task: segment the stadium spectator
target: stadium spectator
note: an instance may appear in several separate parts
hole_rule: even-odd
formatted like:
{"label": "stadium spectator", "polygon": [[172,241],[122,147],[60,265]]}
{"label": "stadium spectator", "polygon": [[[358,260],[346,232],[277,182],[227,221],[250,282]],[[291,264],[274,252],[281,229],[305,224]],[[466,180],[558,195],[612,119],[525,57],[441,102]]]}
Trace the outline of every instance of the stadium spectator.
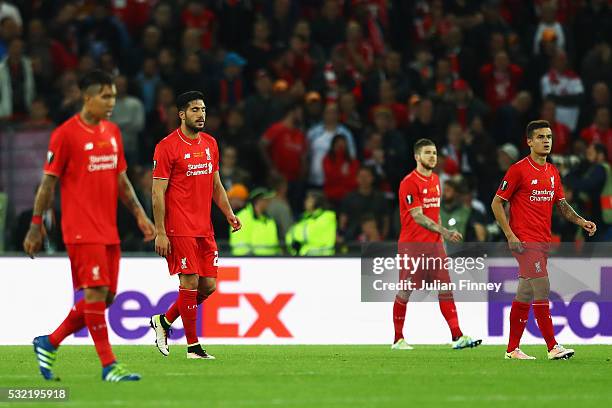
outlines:
{"label": "stadium spectator", "polygon": [[373,215],[376,219],[377,224],[383,238],[387,238],[390,226],[390,218],[388,210],[388,204],[382,193],[374,188],[375,176],[373,170],[367,167],[361,167],[357,175],[357,190],[350,193],[346,196],[342,203],[339,216],[339,229],[345,241],[350,241],[354,240],[358,237],[362,218],[368,214]]}
{"label": "stadium spectator", "polygon": [[531,109],[533,99],[530,93],[526,91],[521,91],[514,97],[510,103],[500,107],[496,113],[496,118],[495,122],[497,126],[494,136],[495,141],[499,145],[509,142],[518,145],[523,142],[525,125],[530,121]]}
{"label": "stadium spectator", "polygon": [[348,155],[351,157],[356,157],[356,148],[352,133],[346,127],[339,122],[339,116],[338,105],[335,103],[328,103],[325,107],[323,115],[323,121],[309,129],[307,135],[310,165],[309,172],[309,182],[311,186],[322,188],[325,182],[325,175],[323,165],[323,161],[325,156],[330,150],[334,136],[338,134],[344,136],[347,145]]}
{"label": "stadium spectator", "polygon": [[607,150],[607,158],[612,157],[612,132],[610,120],[610,111],[608,107],[602,106],[596,110],[592,125],[582,130],[580,134],[581,137],[587,144],[596,143],[602,144]]}
{"label": "stadium spectator", "polygon": [[8,46],[8,51],[6,57],[0,61],[0,118],[18,120],[22,120],[26,118],[30,108],[32,101],[36,95],[36,91],[35,86],[30,59],[24,55],[24,42],[18,38],[11,40]]}
{"label": "stadium spectator", "polygon": [[541,78],[541,91],[542,97],[547,97],[552,99],[557,103],[556,112],[557,120],[570,128],[573,133],[576,129],[580,112],[580,103],[584,92],[584,88],[581,79],[574,71],[570,69],[566,53],[562,51],[558,51],[552,58],[550,71]]}
{"label": "stadium spectator", "polygon": [[540,8],[540,21],[536,29],[533,41],[533,52],[535,55],[539,54],[541,50],[540,45],[542,41],[553,41],[559,50],[566,50],[566,36],[563,27],[556,17],[556,2],[552,1],[545,1]]}
{"label": "stadium spectator", "polygon": [[269,217],[275,220],[278,230],[279,238],[281,242],[281,246],[284,246],[286,233],[294,222],[294,219],[291,208],[289,204],[287,195],[288,191],[288,185],[287,180],[280,176],[276,177],[271,177],[270,181],[270,185],[275,193],[274,197],[271,198],[266,212]]}
{"label": "stadium spectator", "polygon": [[359,168],[359,163],[354,156],[350,154],[346,138],[343,134],[338,133],[333,137],[330,147],[323,160],[324,182],[323,189],[325,196],[336,209],[346,195],[357,187],[356,175]]}
{"label": "stadium spectator", "polygon": [[143,131],[145,123],[145,110],[143,104],[140,99],[128,94],[128,80],[125,76],[121,75],[115,78],[115,83],[117,91],[116,103],[111,118],[112,121],[118,125],[122,133],[125,155],[128,165],[132,165],[140,162],[139,151],[139,147],[140,133]]}
{"label": "stadium spectator", "polygon": [[226,190],[230,190],[233,185],[236,184],[249,185],[250,176],[248,172],[238,165],[239,161],[238,153],[235,147],[228,145],[222,149],[219,173],[223,184]]}
{"label": "stadium spectator", "polygon": [[242,54],[245,58],[247,62],[245,69],[245,77],[250,81],[257,81],[257,74],[268,68],[268,64],[273,54],[273,49],[270,40],[270,31],[268,22],[264,17],[260,16],[254,20],[252,32],[252,38],[249,43],[245,45]]}
{"label": "stadium spectator", "polygon": [[483,242],[486,238],[486,230],[481,215],[463,202],[462,197],[465,193],[465,187],[460,177],[458,180],[452,179],[445,181],[442,190],[442,196],[440,210],[441,225],[446,228],[455,230],[461,234],[465,242]]}
{"label": "stadium spectator", "polygon": [[572,142],[570,129],[564,124],[556,120],[556,103],[551,99],[547,99],[543,101],[540,112],[540,118],[546,121],[550,124],[553,135],[553,140],[551,154],[568,154]]}
{"label": "stadium spectator", "polygon": [[523,76],[523,72],[522,68],[511,62],[506,51],[498,51],[494,57],[494,61],[481,67],[480,74],[485,98],[493,112],[503,105],[512,101],[517,94]]}
{"label": "stadium spectator", "polygon": [[336,0],[324,0],[319,17],[314,20],[312,27],[314,41],[322,46],[328,56],[334,48],[341,43],[344,38],[345,33],[346,19],[341,16],[340,2]]}

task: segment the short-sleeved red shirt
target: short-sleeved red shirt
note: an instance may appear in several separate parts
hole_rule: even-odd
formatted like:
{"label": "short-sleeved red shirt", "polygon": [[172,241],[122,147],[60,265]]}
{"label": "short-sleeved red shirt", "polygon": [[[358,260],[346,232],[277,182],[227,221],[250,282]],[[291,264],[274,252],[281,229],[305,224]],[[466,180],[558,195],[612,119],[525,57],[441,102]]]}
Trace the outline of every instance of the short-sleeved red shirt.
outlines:
{"label": "short-sleeved red shirt", "polygon": [[118,175],[127,169],[120,130],[114,123],[104,120],[95,126],[86,125],[77,114],[62,124],[52,133],[43,173],[59,177],[61,188],[62,228],[65,244],[119,244],[116,218],[118,198]]}
{"label": "short-sleeved red shirt", "polygon": [[282,175],[289,181],[294,181],[300,178],[302,163],[302,156],[306,150],[306,138],[301,130],[294,128],[290,128],[279,122],[274,124],[264,133],[263,138],[270,142],[270,155],[272,161]]}
{"label": "short-sleeved red shirt", "polygon": [[414,170],[404,178],[400,184],[399,191],[399,198],[401,225],[401,230],[399,242],[442,242],[442,238],[440,234],[426,229],[416,223],[410,212],[413,208],[422,207],[423,214],[438,224],[440,216],[440,185],[438,175],[433,173],[428,177],[421,174],[416,170]]}
{"label": "short-sleeved red shirt", "polygon": [[564,198],[564,194],[560,175],[555,166],[549,163],[542,165],[538,164],[528,156],[510,166],[497,191],[496,195],[510,203],[510,213],[509,224],[515,235],[523,242],[547,243],[551,241],[551,223],[553,204]]}
{"label": "short-sleeved red shirt", "polygon": [[219,156],[217,142],[212,136],[201,132],[197,139],[190,139],[183,134],[179,128],[158,143],[155,149],[153,161],[153,178],[169,180],[165,196],[165,228],[168,236],[206,237],[214,235],[211,219],[211,207],[214,182],[214,174],[219,170]]}

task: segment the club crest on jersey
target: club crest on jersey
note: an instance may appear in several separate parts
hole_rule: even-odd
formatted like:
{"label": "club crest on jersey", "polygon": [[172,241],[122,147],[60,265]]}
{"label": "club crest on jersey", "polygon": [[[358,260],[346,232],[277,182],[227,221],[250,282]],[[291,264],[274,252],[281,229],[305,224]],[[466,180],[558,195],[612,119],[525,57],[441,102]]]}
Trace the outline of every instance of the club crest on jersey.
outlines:
{"label": "club crest on jersey", "polygon": [[554,176],[552,176],[550,177],[551,185],[551,189],[553,189],[554,191],[555,185],[555,180]]}
{"label": "club crest on jersey", "polygon": [[181,258],[181,269],[186,269],[187,267],[187,258],[185,257],[183,258]]}
{"label": "club crest on jersey", "polygon": [[111,137],[110,142],[113,148],[113,152],[115,152],[115,154],[118,150],[117,143],[115,137]]}
{"label": "club crest on jersey", "polygon": [[93,150],[94,146],[93,142],[89,142],[84,145],[84,151],[88,151]]}
{"label": "club crest on jersey", "polygon": [[406,196],[406,200],[409,206],[410,205],[413,203],[413,199],[412,194],[411,196],[410,194]]}
{"label": "club crest on jersey", "polygon": [[207,148],[205,148],[205,152],[206,154],[207,160],[212,160],[210,152],[210,150],[207,146]]}
{"label": "club crest on jersey", "polygon": [[100,267],[97,265],[92,268],[92,275],[93,275],[92,279],[95,280],[99,280],[100,278]]}
{"label": "club crest on jersey", "polygon": [[55,157],[53,152],[49,150],[47,153],[47,163],[50,164],[51,164]]}
{"label": "club crest on jersey", "polygon": [[157,165],[157,161],[155,160],[153,160],[153,170],[155,170]]}
{"label": "club crest on jersey", "polygon": [[503,191],[507,190],[508,186],[508,182],[505,180],[503,180],[500,186],[500,190]]}
{"label": "club crest on jersey", "polygon": [[185,159],[189,159],[191,158],[191,154],[189,153],[185,153],[184,158]]}

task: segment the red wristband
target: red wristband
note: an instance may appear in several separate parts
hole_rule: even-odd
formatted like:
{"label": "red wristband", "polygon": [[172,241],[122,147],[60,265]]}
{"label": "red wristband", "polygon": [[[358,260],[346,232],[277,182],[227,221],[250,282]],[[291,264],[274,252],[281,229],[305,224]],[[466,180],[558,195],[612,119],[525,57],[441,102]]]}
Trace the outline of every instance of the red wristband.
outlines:
{"label": "red wristband", "polygon": [[37,225],[41,225],[42,223],[42,216],[40,215],[33,215],[31,221],[31,223]]}

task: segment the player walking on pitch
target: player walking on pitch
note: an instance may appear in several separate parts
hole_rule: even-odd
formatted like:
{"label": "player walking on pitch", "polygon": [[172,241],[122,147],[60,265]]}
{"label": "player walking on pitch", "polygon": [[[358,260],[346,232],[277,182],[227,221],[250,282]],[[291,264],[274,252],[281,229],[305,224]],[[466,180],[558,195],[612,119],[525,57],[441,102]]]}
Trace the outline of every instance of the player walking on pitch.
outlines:
{"label": "player walking on pitch", "polygon": [[241,223],[234,214],[219,176],[219,155],[216,139],[202,131],[205,123],[206,111],[203,94],[192,90],[177,97],[177,105],[181,122],[181,126],[157,144],[154,155],[152,197],[156,234],[155,249],[158,254],[166,258],[170,274],[179,274],[179,288],[178,299],[165,314],[151,316],[150,324],[156,334],[156,346],[165,357],[169,354],[167,339],[171,324],[181,315],[188,345],[187,359],[215,359],[200,346],[196,332],[197,306],[213,293],[216,287],[218,255],[210,214],[213,200],[223,213],[234,232],[241,228]]}
{"label": "player walking on pitch", "polygon": [[[428,139],[419,139],[414,146],[414,157],[418,166],[400,182],[399,195],[401,230],[398,246],[400,252],[406,250],[418,257],[424,249],[428,256],[444,259],[446,255],[443,246],[442,238],[454,243],[462,241],[461,233],[443,227],[440,222],[440,185],[438,175],[432,172],[437,163],[437,151],[434,142]],[[452,337],[452,348],[459,349],[479,346],[482,341],[473,339],[469,336],[464,335],[460,329],[452,291],[441,291],[438,296],[440,310],[450,329]],[[397,292],[393,308],[393,319],[395,334],[392,349],[407,350],[413,349],[404,339],[403,330],[408,300],[411,293],[408,289]],[[429,279],[443,283],[451,283],[448,271],[443,267],[430,271],[423,267],[415,271],[400,270],[400,281],[410,280],[415,283]]]}
{"label": "player walking on pitch", "polygon": [[[526,129],[527,144],[530,148],[530,154],[510,167],[503,179],[491,204],[494,215],[508,241],[511,250],[519,265],[519,282],[516,296],[512,304],[510,315],[510,334],[505,359],[531,360],[536,358],[523,353],[519,348],[520,340],[528,320],[529,310],[533,306],[535,320],[548,346],[548,359],[554,360],[571,358],[574,354],[574,350],[565,348],[556,342],[549,306],[550,284],[547,269],[547,248],[551,240],[551,221],[553,204],[556,204],[561,216],[584,229],[591,237],[596,231],[596,224],[580,217],[565,200],[561,179],[557,168],[546,160],[552,149],[553,137],[549,122],[542,120],[529,122]],[[509,223],[504,208],[504,202],[510,202]]]}
{"label": "player walking on pitch", "polygon": [[25,252],[32,257],[41,249],[44,232],[40,216],[51,206],[57,181],[61,179],[62,232],[70,260],[74,289],[83,289],[85,297],[75,304],[64,321],[53,333],[35,338],[33,342],[41,374],[48,380],[58,380],[53,371],[59,345],[69,335],[87,326],[93,340],[102,365],[102,380],[111,382],[140,380],[140,375],[130,372],[123,366],[117,363],[109,342],[105,314],[105,310],[112,302],[117,290],[120,250],[116,218],[118,196],[135,217],[146,242],[154,238],[154,226],[146,215],[126,174],[127,169],[120,130],[117,126],[108,120],[115,104],[116,90],[111,77],[100,71],[92,71],[83,78],[80,85],[83,96],[83,107],[80,113],[73,116],[57,128],[51,136],[43,177],[35,198],[32,222],[23,244]]}

